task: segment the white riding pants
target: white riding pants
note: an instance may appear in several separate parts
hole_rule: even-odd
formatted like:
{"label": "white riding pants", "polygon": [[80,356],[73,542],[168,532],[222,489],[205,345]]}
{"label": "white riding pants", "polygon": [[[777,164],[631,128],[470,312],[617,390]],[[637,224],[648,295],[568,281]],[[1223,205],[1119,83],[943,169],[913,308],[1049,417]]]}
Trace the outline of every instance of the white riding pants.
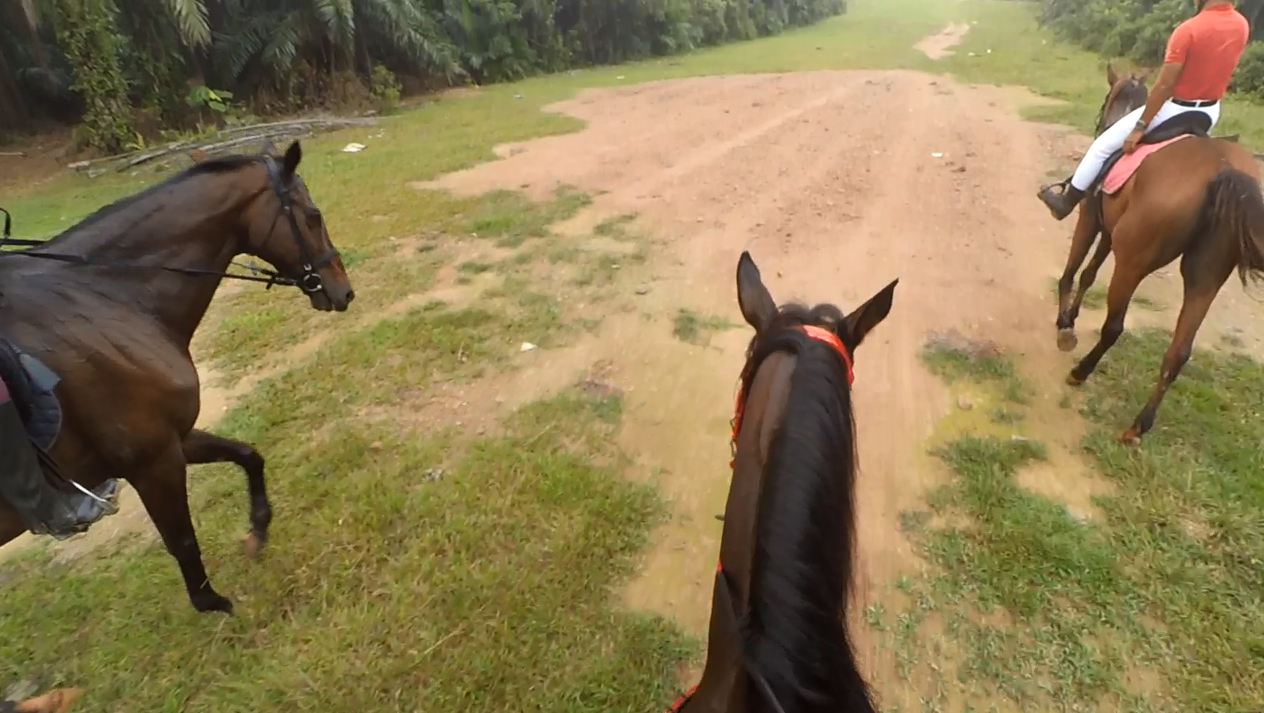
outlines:
{"label": "white riding pants", "polygon": [[[1095,139],[1078,166],[1071,180],[1071,185],[1081,191],[1085,191],[1098,177],[1106,162],[1113,153],[1121,149],[1128,136],[1134,129],[1144,110],[1143,106],[1124,116]],[[1186,107],[1169,101],[1164,103],[1148,126],[1147,131],[1152,129],[1175,116],[1188,112],[1202,112],[1210,118],[1213,128],[1218,120],[1220,112],[1220,103],[1201,107]]]}

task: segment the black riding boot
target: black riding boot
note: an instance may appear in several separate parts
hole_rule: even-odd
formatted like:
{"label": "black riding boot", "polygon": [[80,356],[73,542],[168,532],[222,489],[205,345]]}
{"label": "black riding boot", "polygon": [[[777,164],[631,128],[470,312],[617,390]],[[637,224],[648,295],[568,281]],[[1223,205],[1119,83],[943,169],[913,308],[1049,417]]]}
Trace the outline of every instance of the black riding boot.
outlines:
{"label": "black riding boot", "polygon": [[59,538],[85,531],[92,524],[113,511],[112,499],[116,488],[114,481],[109,481],[93,496],[83,492],[65,492],[55,488],[46,480],[35,449],[28,437],[16,405],[13,401],[4,401],[0,406],[0,496],[17,511],[22,521],[33,534],[49,534]]}
{"label": "black riding boot", "polygon": [[1056,220],[1062,220],[1070,214],[1084,197],[1084,193],[1067,182],[1061,184],[1062,192],[1055,191],[1059,184],[1043,186],[1037,196],[1047,207]]}

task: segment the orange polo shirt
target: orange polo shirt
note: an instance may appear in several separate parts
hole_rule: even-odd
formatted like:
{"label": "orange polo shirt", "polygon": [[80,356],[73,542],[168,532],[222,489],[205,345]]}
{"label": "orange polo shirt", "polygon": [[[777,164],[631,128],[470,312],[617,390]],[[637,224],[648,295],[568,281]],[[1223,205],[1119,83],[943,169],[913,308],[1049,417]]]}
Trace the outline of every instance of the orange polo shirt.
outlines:
{"label": "orange polo shirt", "polygon": [[1220,100],[1226,92],[1243,50],[1249,38],[1249,21],[1231,5],[1227,4],[1207,8],[1178,26],[1169,38],[1164,63],[1180,63],[1184,66],[1173,92],[1173,98],[1190,101],[1209,100]]}

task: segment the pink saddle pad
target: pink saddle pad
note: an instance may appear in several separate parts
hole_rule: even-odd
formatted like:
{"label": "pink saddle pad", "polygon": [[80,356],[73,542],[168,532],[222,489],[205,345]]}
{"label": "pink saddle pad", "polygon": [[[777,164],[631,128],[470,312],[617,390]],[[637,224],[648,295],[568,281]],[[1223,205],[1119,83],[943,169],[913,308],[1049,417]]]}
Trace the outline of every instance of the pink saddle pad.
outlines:
{"label": "pink saddle pad", "polygon": [[1141,145],[1131,154],[1125,155],[1113,166],[1103,182],[1102,191],[1109,196],[1118,192],[1136,172],[1146,157],[1171,144],[1186,138],[1190,138],[1189,134],[1185,134],[1160,143]]}

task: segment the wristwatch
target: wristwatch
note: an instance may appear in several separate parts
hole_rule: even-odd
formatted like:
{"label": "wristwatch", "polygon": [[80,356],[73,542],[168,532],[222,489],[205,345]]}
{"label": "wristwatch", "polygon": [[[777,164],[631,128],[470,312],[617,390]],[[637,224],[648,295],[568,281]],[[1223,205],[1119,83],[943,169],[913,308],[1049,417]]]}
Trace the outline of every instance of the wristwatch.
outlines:
{"label": "wristwatch", "polygon": [[1148,122],[1143,119],[1139,119],[1134,128],[1143,132],[1148,128]]}

